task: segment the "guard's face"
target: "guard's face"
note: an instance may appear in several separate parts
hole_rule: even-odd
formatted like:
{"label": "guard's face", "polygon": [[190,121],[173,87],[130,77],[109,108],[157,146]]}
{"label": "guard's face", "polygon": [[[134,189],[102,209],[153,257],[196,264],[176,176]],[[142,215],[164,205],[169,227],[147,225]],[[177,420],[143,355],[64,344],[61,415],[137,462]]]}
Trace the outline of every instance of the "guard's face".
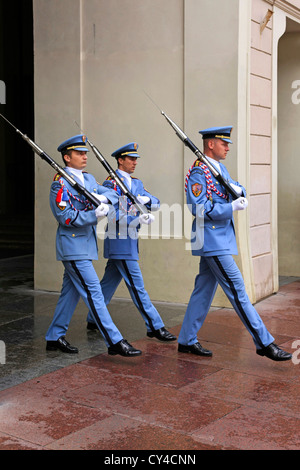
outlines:
{"label": "guard's face", "polygon": [[214,156],[212,157],[215,158],[216,161],[225,160],[228,152],[229,152],[229,144],[226,142],[220,139],[213,139],[212,144],[213,142],[211,149]]}
{"label": "guard's face", "polygon": [[82,170],[86,167],[87,163],[87,153],[82,151],[72,150],[70,157],[69,155],[65,155],[64,159],[66,160],[67,166],[75,169]]}
{"label": "guard's face", "polygon": [[119,161],[119,169],[126,172],[130,174],[134,173],[136,165],[137,165],[137,157],[126,156],[125,158],[120,158]]}

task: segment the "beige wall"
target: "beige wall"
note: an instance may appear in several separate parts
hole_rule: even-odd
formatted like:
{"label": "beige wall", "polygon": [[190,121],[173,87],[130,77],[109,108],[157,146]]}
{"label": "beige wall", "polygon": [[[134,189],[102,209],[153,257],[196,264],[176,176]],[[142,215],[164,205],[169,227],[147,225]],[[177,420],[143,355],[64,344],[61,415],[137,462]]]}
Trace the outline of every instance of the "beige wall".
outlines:
{"label": "beige wall", "polygon": [[294,136],[299,136],[300,122],[300,24],[294,24],[295,31],[285,33],[280,40],[279,44],[278,81],[278,193],[278,231],[279,275],[300,276],[300,204],[299,181],[300,166],[299,153],[299,139]]}
{"label": "beige wall", "polygon": [[256,299],[260,299],[273,292],[273,257],[271,241],[272,237],[271,196],[271,182],[272,176],[271,167],[272,163],[271,144],[272,116],[272,40],[273,17],[267,24],[264,30],[260,32],[260,25],[271,5],[263,0],[252,0],[251,23],[251,51],[250,74],[250,192],[249,203],[251,253],[252,257],[255,292]]}
{"label": "beige wall", "polygon": [[[35,34],[35,88],[36,140],[43,149],[60,162],[60,156],[56,150],[58,144],[66,138],[79,132],[74,123],[75,118],[105,156],[114,164],[111,154],[118,147],[133,140],[139,142],[142,158],[136,176],[144,180],[146,186],[166,204],[183,203],[182,183],[183,173],[183,149],[176,136],[171,133],[157,110],[142,91],[146,90],[159,103],[169,109],[173,107],[173,116],[182,126],[183,102],[183,0],[148,1],[126,0],[119,1],[39,0],[34,2]],[[196,262],[184,248],[185,240],[166,240],[146,240],[145,252],[141,241],[141,256],[145,271],[145,282],[154,299],[162,300],[187,301],[196,268],[190,268]],[[55,240],[56,224],[49,208],[48,197],[49,189],[53,176],[52,169],[37,158],[36,163],[35,285],[36,289],[59,290],[61,286],[62,266],[55,259]],[[101,182],[108,176],[91,153],[87,169]],[[171,270],[170,261],[177,253],[181,254],[184,270]],[[99,261],[94,264],[101,277],[106,263],[102,257],[102,241],[99,241]],[[117,294],[127,296],[127,290],[122,286]],[[166,271],[170,279],[166,290]]]}
{"label": "beige wall", "polygon": [[[34,0],[35,84],[36,142],[60,164],[60,156],[56,150],[58,143],[79,132],[73,121],[77,120],[94,143],[113,165],[111,153],[120,146],[133,140],[139,143],[142,157],[136,172],[151,192],[159,197],[163,204],[184,207],[184,177],[195,157],[180,141],[156,108],[144,94],[144,89],[158,104],[189,136],[202,149],[199,129],[216,125],[233,125],[233,144],[226,164],[233,177],[246,186],[250,197],[249,210],[236,215],[237,236],[240,252],[237,261],[243,273],[250,298],[254,301],[273,292],[272,275],[272,251],[271,190],[272,186],[271,145],[272,116],[270,99],[271,77],[272,20],[260,36],[259,24],[272,2],[257,0]],[[186,246],[186,236],[163,238],[162,227],[158,226],[153,239],[141,239],[141,264],[147,289],[152,299],[184,303],[188,301],[198,268],[199,259],[192,257]],[[56,223],[48,205],[49,188],[54,174],[52,169],[37,157],[36,162],[35,251],[35,285],[36,289],[61,290],[62,265],[55,258],[55,241]],[[101,182],[108,176],[91,152],[87,169]],[[99,240],[99,261],[94,264],[101,278],[105,265],[102,255],[102,241]],[[221,306],[229,304],[219,289],[213,304]],[[128,296],[125,286],[119,286],[116,296]]]}
{"label": "beige wall", "polygon": [[[236,96],[238,29],[238,0],[231,0],[231,9],[217,0],[206,2],[175,0],[109,0],[51,0],[34,1],[35,35],[35,83],[36,141],[54,158],[61,159],[55,148],[65,138],[78,132],[73,119],[78,120],[91,139],[109,160],[112,151],[131,140],[139,142],[142,158],[136,175],[144,180],[146,186],[166,204],[184,203],[183,183],[185,174],[195,157],[191,154],[186,155],[182,144],[143,92],[144,89],[180,126],[185,127],[191,138],[201,145],[198,130],[209,125],[232,123],[236,129]],[[144,272],[146,285],[153,300],[187,302],[192,288],[199,260],[192,257],[185,249],[186,239],[172,239],[141,240],[141,265]],[[52,178],[52,169],[36,159],[36,212],[35,287],[41,289],[60,290],[62,269],[55,259],[55,222],[48,205],[48,191]],[[105,172],[91,154],[88,169],[100,181],[106,178]],[[216,6],[219,10],[214,28],[208,28],[207,18],[215,15]],[[235,174],[237,157],[235,148],[228,166]],[[211,54],[215,55],[215,69],[204,65]],[[105,264],[101,256],[95,267],[101,276]],[[232,25],[229,31],[224,19],[227,15]],[[127,295],[125,288],[121,287],[116,295]],[[212,103],[208,95],[215,96]]]}
{"label": "beige wall", "polygon": [[[77,131],[74,127],[74,121],[80,114],[81,108],[80,85],[80,33],[81,29],[80,18],[79,0],[50,1],[44,0],[38,0],[33,2],[34,8],[34,25],[35,95],[35,141],[53,158],[62,165],[60,154],[56,150],[59,144],[69,136],[76,135]],[[55,261],[55,243],[56,223],[49,206],[49,190],[54,174],[53,169],[36,156],[35,179],[35,284],[36,289],[55,290],[60,290],[62,279],[62,264]]]}

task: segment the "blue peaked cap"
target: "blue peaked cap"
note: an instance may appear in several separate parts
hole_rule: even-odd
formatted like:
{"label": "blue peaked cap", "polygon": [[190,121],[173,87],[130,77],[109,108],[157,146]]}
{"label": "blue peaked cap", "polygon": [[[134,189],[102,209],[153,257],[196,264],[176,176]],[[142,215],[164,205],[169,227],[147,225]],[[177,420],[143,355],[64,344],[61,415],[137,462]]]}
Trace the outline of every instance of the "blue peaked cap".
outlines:
{"label": "blue peaked cap", "polygon": [[112,153],[111,156],[115,157],[116,159],[120,157],[124,157],[128,156],[140,158],[140,156],[137,151],[137,150],[139,146],[136,142],[132,142],[122,147],[121,147]]}
{"label": "blue peaked cap", "polygon": [[79,134],[68,139],[61,143],[57,149],[60,153],[61,152],[69,150],[74,150],[86,152],[89,151],[88,147],[86,146],[86,142],[87,138],[84,134]]}
{"label": "blue peaked cap", "polygon": [[229,143],[233,143],[232,142],[230,138],[231,136],[232,126],[228,126],[224,127],[215,127],[209,128],[199,131],[199,132],[202,136],[203,139],[215,138],[219,138],[224,141]]}

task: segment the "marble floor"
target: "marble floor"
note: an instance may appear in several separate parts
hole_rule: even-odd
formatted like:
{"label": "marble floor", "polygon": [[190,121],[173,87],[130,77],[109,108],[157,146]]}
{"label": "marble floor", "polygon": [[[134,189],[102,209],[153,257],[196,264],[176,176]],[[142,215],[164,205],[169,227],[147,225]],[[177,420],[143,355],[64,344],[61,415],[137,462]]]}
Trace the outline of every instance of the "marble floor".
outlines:
{"label": "marble floor", "polygon": [[[298,450],[300,446],[299,381],[300,345],[300,279],[283,279],[278,293],[256,304],[257,309],[278,344],[293,353],[293,360],[285,363],[277,363],[256,355],[251,338],[232,309],[212,309],[199,334],[200,343],[213,351],[212,359],[177,353],[177,343],[166,344],[146,337],[144,323],[130,300],[114,299],[109,306],[110,313],[126,339],[143,351],[142,356],[130,359],[118,356],[108,356],[106,347],[98,331],[86,331],[86,307],[80,301],[70,325],[67,339],[79,348],[79,355],[71,355],[46,351],[44,337],[51,320],[59,293],[33,291],[33,260],[32,255],[0,260],[0,450],[97,450],[108,451],[171,450],[195,452],[201,450]],[[175,334],[179,333],[186,305],[155,303],[168,329]]]}

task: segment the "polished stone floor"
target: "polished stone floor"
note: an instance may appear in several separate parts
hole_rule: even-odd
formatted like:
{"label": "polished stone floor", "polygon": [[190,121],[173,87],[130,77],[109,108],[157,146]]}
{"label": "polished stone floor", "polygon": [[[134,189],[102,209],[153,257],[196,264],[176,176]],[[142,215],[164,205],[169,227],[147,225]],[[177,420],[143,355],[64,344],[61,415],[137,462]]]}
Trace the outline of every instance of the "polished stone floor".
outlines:
{"label": "polished stone floor", "polygon": [[[300,350],[300,279],[282,279],[279,293],[259,302],[256,307],[277,343],[294,354],[293,360],[286,363],[276,363],[256,355],[252,340],[232,309],[212,309],[198,337],[202,344],[213,351],[213,357],[208,359],[177,353],[177,343],[166,344],[146,337],[143,321],[129,300],[114,299],[109,308],[114,320],[126,338],[143,352],[142,356],[132,359],[109,355],[99,333],[85,330],[86,307],[80,302],[69,327],[68,340],[80,349],[79,355],[68,355],[58,352],[46,352],[44,336],[52,317],[59,293],[33,291],[33,269],[31,256],[0,260],[0,450],[76,450],[187,450],[191,452],[202,450],[236,450],[241,449],[298,450],[300,446],[299,384]],[[169,330],[178,335],[186,305],[157,303],[157,307]]]}
{"label": "polished stone floor", "polygon": [[[33,291],[33,256],[22,256],[9,259],[0,259],[0,341],[5,341],[6,351],[6,360],[5,367],[0,367],[0,390],[30,379],[108,351],[100,334],[86,330],[86,320],[87,310],[81,299],[69,326],[67,338],[70,343],[76,345],[79,349],[79,355],[71,355],[45,351],[45,334],[52,320],[59,293],[55,292]],[[112,301],[109,309],[113,319],[126,339],[131,342],[139,339],[145,336],[145,325],[132,302],[128,299],[118,299]],[[184,306],[162,303],[164,312],[164,321],[170,326],[178,325],[183,320]]]}

